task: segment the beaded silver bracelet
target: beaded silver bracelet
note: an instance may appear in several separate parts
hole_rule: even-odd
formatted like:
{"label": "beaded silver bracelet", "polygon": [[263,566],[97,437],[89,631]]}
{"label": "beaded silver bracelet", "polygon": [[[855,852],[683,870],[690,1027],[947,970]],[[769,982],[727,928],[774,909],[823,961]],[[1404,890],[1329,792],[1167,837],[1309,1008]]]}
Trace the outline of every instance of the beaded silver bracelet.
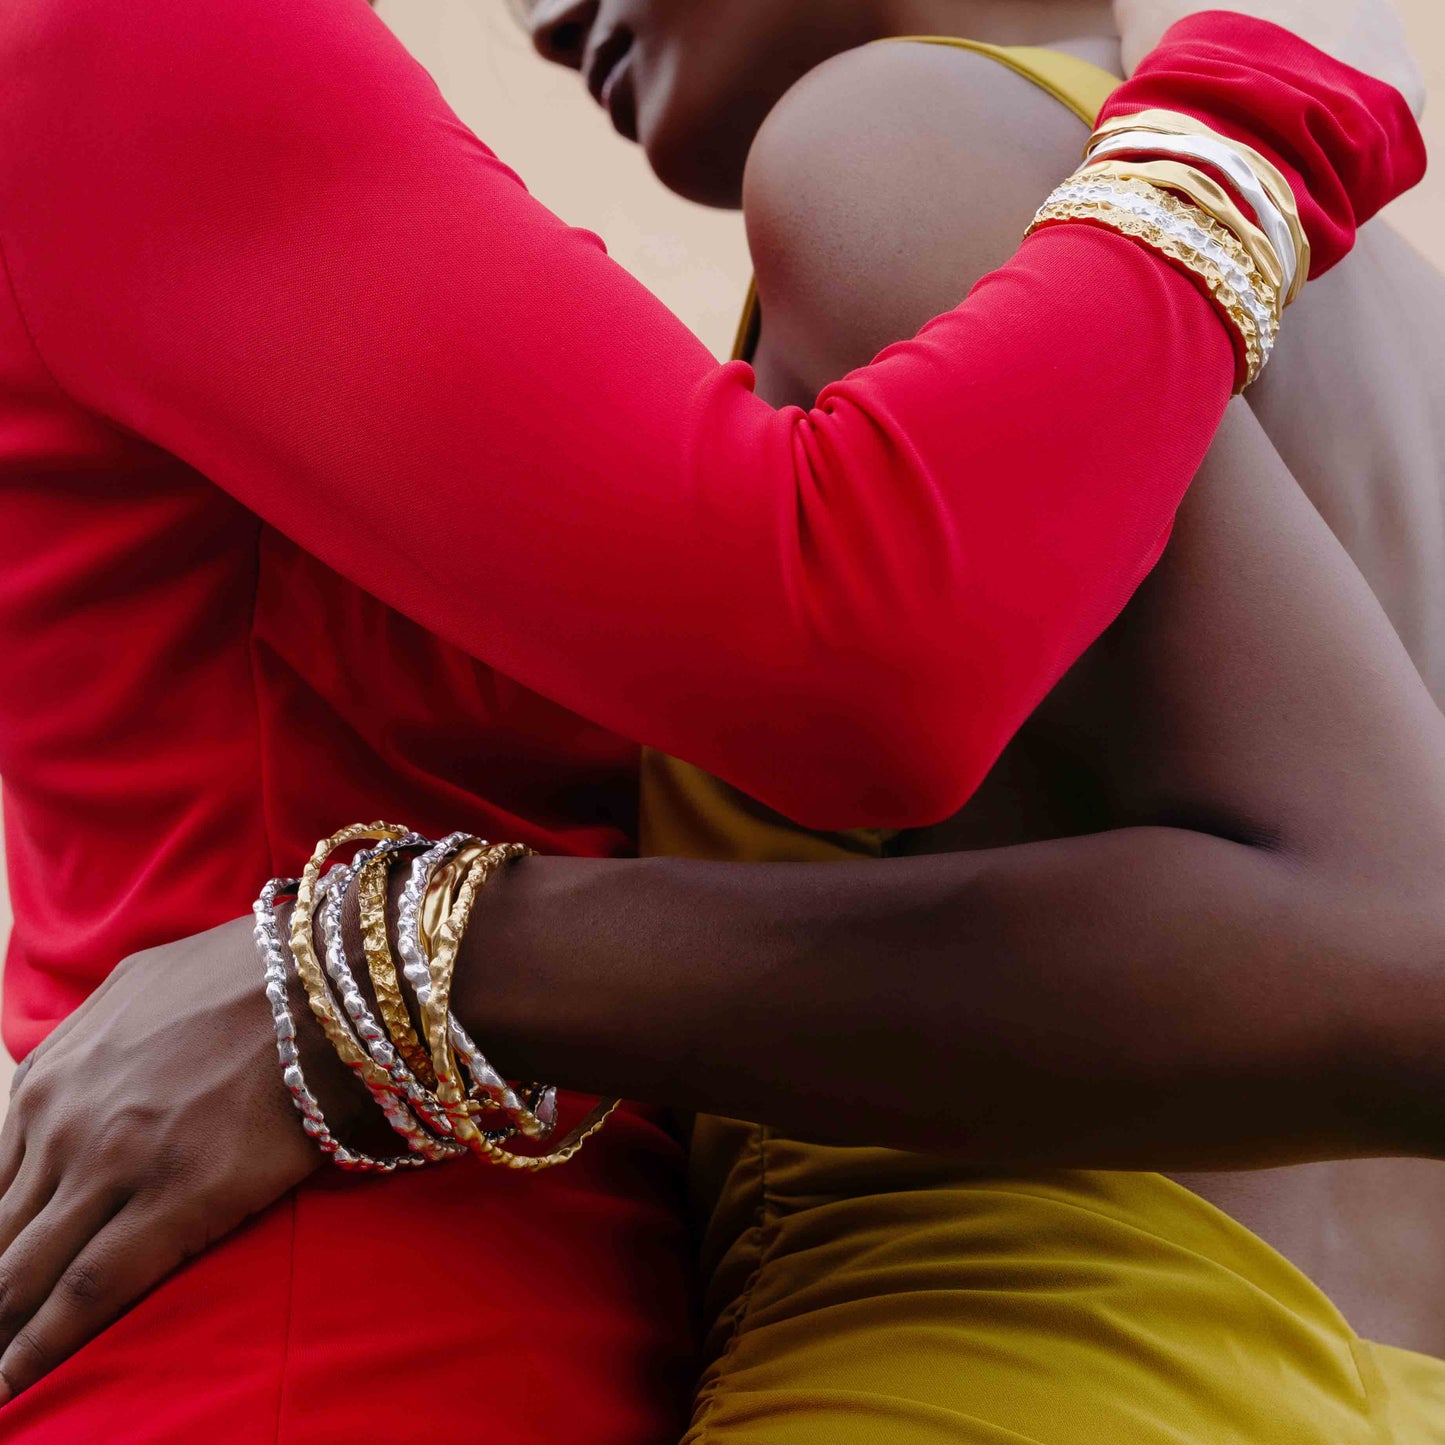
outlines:
{"label": "beaded silver bracelet", "polygon": [[[434,1147],[435,1139],[416,1117],[388,1078],[380,1083],[368,1077],[360,1060],[364,1052],[344,1011],[334,1008],[337,1001],[331,989],[327,987],[336,1017],[336,1026],[355,1048],[358,1058],[345,1060],[371,1096],[391,1128],[423,1163],[438,1162],[439,1156]],[[331,868],[318,882],[316,890],[317,922],[330,898],[346,878],[345,866]],[[329,981],[323,971],[321,983],[326,986]]]}
{"label": "beaded silver bracelet", "polygon": [[342,926],[342,910],[345,897],[362,868],[373,859],[417,847],[430,847],[429,840],[412,833],[403,838],[382,840],[377,846],[359,852],[348,867],[333,880],[328,875],[318,892],[318,923],[323,945],[323,959],[336,998],[352,1024],[354,1036],[365,1046],[372,1059],[385,1071],[422,1123],[438,1135],[451,1136],[453,1125],[429,1089],[424,1086],[397,1053],[388,1033],[377,1021],[366,1002],[346,952]]}
{"label": "beaded silver bracelet", "polygon": [[303,1130],[338,1167],[358,1172],[391,1173],[401,1168],[423,1166],[427,1161],[416,1154],[379,1158],[346,1148],[330,1130],[318,1101],[307,1084],[297,1048],[295,1022],[291,1012],[288,991],[288,953],[283,949],[276,907],[279,897],[296,891],[299,879],[274,879],[268,882],[253,906],[255,940],[264,965],[265,993],[270,1003],[283,1082],[300,1117]]}

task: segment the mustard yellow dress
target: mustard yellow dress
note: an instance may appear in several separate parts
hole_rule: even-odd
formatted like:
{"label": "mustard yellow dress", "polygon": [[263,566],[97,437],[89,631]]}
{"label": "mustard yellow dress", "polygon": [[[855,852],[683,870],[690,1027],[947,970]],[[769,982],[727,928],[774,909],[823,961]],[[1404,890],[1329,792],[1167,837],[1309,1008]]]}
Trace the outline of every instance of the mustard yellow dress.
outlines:
{"label": "mustard yellow dress", "polygon": [[[692,1140],[695,1195],[704,1220],[702,1259],[708,1327],[705,1369],[687,1445],[1377,1445],[1445,1445],[1445,1362],[1361,1340],[1309,1279],[1261,1240],[1205,1201],[1160,1174],[1093,1171],[990,1176],[943,1158],[884,1150],[831,1148],[798,1143],[757,1125],[702,1117]],[[688,765],[651,753],[643,763],[643,844],[648,853],[741,861],[819,861],[880,855],[887,840],[875,831],[814,835]],[[928,38],[987,54],[1038,84],[1090,124],[1116,80],[1072,55]],[[757,309],[750,303],[738,344],[744,356],[756,340]]]}

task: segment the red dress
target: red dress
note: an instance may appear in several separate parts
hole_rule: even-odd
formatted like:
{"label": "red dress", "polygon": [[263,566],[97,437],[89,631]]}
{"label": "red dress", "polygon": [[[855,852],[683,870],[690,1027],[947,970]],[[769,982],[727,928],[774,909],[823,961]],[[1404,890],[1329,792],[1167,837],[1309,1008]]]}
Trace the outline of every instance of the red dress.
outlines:
{"label": "red dress", "polygon": [[[776,412],[753,397],[746,366],[721,366],[589,238],[552,218],[464,126],[361,0],[8,0],[0,19],[0,750],[15,931],[6,968],[5,1041],[22,1056],[126,954],[242,914],[266,876],[295,869],[315,839],[345,821],[385,815],[437,834],[460,826],[548,851],[612,855],[632,848],[638,740],[692,760],[810,824],[920,823],[961,802],[1036,700],[1117,612],[1152,563],[1226,401],[1234,365],[1225,332],[1193,285],[1132,243],[1081,227],[1040,234],[957,310],[827,392],[814,412]],[[462,1165],[379,1182],[323,1174],[182,1271],[94,1343],[0,1413],[0,1441],[155,1443],[455,1439],[633,1445],[672,1437],[687,1384],[692,1324],[676,1145],[636,1110],[618,1119],[577,1163],[532,1180]],[[1248,137],[1298,177],[1318,258],[1342,255],[1356,222],[1418,177],[1419,137],[1396,96],[1269,27],[1219,16],[1183,29],[1136,86],[1139,106],[1186,90],[1194,112],[1227,126],[1244,98]],[[415,1332],[374,1241],[401,1238],[421,1214],[455,1249],[412,1261],[406,1286],[429,1313]]]}

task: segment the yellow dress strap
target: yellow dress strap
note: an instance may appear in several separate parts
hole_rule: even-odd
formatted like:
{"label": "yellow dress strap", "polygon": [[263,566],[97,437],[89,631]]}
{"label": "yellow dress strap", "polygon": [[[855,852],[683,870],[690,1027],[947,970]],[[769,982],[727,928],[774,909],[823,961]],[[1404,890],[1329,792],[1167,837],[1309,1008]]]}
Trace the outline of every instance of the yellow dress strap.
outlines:
{"label": "yellow dress strap", "polygon": [[1036,47],[1004,47],[948,36],[906,36],[895,38],[899,41],[947,46],[966,50],[989,57],[1032,82],[1070,110],[1087,125],[1093,126],[1104,103],[1122,81],[1102,68],[1069,53]]}
{"label": "yellow dress strap", "polygon": [[[1092,128],[1106,100],[1121,83],[1120,78],[1100,67],[1071,54],[1039,47],[1003,47],[954,36],[898,36],[878,43],[912,43],[946,46],[983,55],[1010,69],[1043,90]],[[734,360],[752,360],[760,332],[761,318],[755,281],[751,282],[731,355]]]}
{"label": "yellow dress strap", "polygon": [[756,279],[754,275],[749,280],[748,289],[731,354],[733,360],[752,361],[760,334],[761,316]]}

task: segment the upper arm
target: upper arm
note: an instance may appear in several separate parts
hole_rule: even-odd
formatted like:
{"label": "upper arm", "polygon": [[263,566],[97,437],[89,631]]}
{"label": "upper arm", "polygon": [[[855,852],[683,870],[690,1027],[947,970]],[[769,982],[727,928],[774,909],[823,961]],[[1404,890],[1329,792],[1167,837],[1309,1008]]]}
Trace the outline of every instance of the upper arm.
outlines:
{"label": "upper arm", "polygon": [[[1399,864],[1401,847],[1445,829],[1444,725],[1370,592],[1245,407],[1236,405],[1182,509],[1164,560],[1119,623],[1085,660],[1066,696],[1049,702],[1042,726],[1062,727],[1109,794],[1116,824],[1180,821],[1238,836],[1276,840],[1290,850]],[[806,387],[814,387],[859,364],[954,300],[1010,254],[1039,201],[1077,159],[1085,127],[1046,94],[986,57],[933,46],[868,46],[821,68],[789,94],[760,135],[750,162],[746,199],[769,346]]]}
{"label": "upper arm", "polygon": [[1294,856],[1334,860],[1355,876],[1411,868],[1423,855],[1433,876],[1445,830],[1445,723],[1365,580],[1298,486],[1246,405],[1235,403],[1182,508],[1167,553],[1132,605],[1086,661],[1083,717],[1122,822],[1181,821],[1279,845]]}
{"label": "upper arm", "polygon": [[1038,205],[1076,163],[1088,131],[1069,111],[1032,83],[984,55],[934,44],[885,44],[849,51],[811,72],[776,106],[750,153],[744,193],[747,226],[766,323],[766,346],[810,395],[963,298],[977,281],[1011,257]]}

